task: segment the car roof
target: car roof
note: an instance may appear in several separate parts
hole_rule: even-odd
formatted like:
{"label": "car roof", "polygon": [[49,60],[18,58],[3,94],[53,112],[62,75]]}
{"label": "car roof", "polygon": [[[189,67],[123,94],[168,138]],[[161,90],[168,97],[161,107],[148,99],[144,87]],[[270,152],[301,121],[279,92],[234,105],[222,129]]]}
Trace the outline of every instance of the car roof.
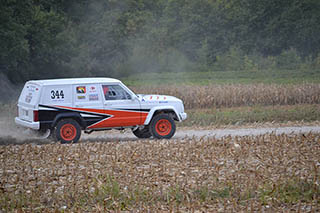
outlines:
{"label": "car roof", "polygon": [[26,83],[32,83],[37,84],[42,86],[51,85],[56,85],[75,84],[83,84],[102,83],[120,83],[121,81],[116,79],[110,78],[66,78],[62,79],[56,79],[38,80],[31,80]]}

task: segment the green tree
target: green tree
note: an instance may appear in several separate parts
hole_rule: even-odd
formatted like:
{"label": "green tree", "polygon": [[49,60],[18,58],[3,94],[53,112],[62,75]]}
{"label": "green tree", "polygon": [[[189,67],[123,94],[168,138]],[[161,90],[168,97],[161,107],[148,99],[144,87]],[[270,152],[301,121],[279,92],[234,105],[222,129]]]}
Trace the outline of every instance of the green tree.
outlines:
{"label": "green tree", "polygon": [[258,1],[254,0],[246,0],[242,1],[232,0],[225,0],[225,5],[228,5],[229,11],[230,21],[236,24],[237,37],[236,42],[247,52],[257,51],[266,56],[269,55],[279,55],[284,51],[293,48],[305,56],[312,54],[314,57],[319,51],[319,46],[320,39],[318,35],[320,32],[320,13],[318,12],[320,9],[320,2],[316,0],[308,0],[304,1],[296,0],[262,0]]}
{"label": "green tree", "polygon": [[0,71],[6,75],[12,80],[17,78],[21,80],[23,77],[29,74],[24,72],[22,76],[17,73],[20,67],[26,66],[28,63],[29,50],[29,46],[28,41],[24,38],[27,34],[27,20],[31,13],[30,7],[32,2],[28,1],[24,1],[24,2],[12,0],[2,0],[0,6]]}
{"label": "green tree", "polygon": [[52,4],[52,10],[49,6],[48,2],[42,1],[46,4],[42,6],[41,2],[29,0],[24,1],[12,0],[4,0],[1,2],[0,13],[0,41],[1,45],[0,54],[0,70],[7,75],[11,81],[18,82],[33,78],[53,77],[65,75],[65,70],[63,64],[68,61],[72,50],[69,40],[68,35],[63,34],[68,23],[64,17],[53,9],[58,4]]}

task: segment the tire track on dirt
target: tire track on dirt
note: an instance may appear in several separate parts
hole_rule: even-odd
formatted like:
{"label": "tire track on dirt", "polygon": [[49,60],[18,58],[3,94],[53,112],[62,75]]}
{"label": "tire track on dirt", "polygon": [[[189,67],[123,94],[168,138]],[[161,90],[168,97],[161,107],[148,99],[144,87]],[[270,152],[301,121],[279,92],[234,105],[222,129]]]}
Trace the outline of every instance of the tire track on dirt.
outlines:
{"label": "tire track on dirt", "polygon": [[[254,136],[266,134],[274,134],[278,135],[283,134],[306,134],[310,132],[316,133],[320,133],[320,126],[302,126],[300,127],[286,127],[264,128],[252,128],[230,129],[224,129],[202,130],[180,130],[178,129],[176,133],[172,139],[182,139],[186,137],[194,137],[198,138],[209,137],[213,137],[220,138],[228,136],[234,137],[237,136]],[[88,140],[92,141],[95,139],[99,140],[103,139],[112,141],[137,140],[137,138],[129,131],[125,131],[124,133],[114,132],[107,132],[100,133],[94,133],[91,135],[83,135],[81,140]]]}
{"label": "tire track on dirt", "polygon": [[[291,135],[313,133],[320,133],[320,126],[293,126],[295,127],[254,128],[240,128],[236,129],[232,128],[218,129],[199,130],[185,129],[178,129],[175,135],[171,140],[180,140],[184,138],[212,138],[210,137],[221,138],[231,136],[231,137],[242,136],[256,136],[266,134],[277,134],[275,135],[287,134]],[[142,140],[140,141],[151,140],[149,139],[139,139],[134,136],[130,129],[120,132],[115,130],[99,132],[95,132],[91,134],[82,134],[81,138],[79,142],[81,143],[92,142],[126,142],[135,141]],[[27,130],[23,130],[19,129],[15,134],[8,132],[0,134],[0,145],[23,144],[44,144],[57,143],[53,141],[48,139],[41,139],[31,132]]]}

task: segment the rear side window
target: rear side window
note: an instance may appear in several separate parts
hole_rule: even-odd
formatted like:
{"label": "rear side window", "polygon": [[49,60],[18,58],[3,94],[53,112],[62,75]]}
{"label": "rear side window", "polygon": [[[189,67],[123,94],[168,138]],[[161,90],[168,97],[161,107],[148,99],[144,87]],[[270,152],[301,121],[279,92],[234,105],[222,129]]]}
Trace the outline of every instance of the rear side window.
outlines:
{"label": "rear side window", "polygon": [[113,100],[127,100],[131,99],[131,97],[129,93],[120,86],[118,85],[102,85],[103,93],[106,101]]}
{"label": "rear side window", "polygon": [[26,84],[23,89],[23,90],[19,99],[20,102],[22,102],[33,105],[37,104],[37,102],[39,97],[40,91],[40,87],[38,85],[34,84],[26,83]]}

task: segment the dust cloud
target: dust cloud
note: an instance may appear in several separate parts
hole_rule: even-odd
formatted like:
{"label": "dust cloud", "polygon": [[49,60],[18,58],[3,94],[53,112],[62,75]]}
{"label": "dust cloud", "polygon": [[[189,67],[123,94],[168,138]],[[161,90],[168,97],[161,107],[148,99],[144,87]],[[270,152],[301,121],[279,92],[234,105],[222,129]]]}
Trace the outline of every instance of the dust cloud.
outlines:
{"label": "dust cloud", "polygon": [[0,73],[0,132],[0,145],[18,144],[35,143],[40,143],[39,139],[37,139],[37,135],[31,130],[25,128],[19,127],[15,124],[14,120],[17,115],[17,104],[20,92],[21,92],[23,85],[16,85],[12,84],[4,74]]}
{"label": "dust cloud", "polygon": [[23,85],[16,85],[12,84],[8,78],[2,73],[0,73],[0,104],[5,104],[17,102],[19,95],[23,87]]}
{"label": "dust cloud", "polygon": [[[52,140],[46,139],[42,139],[37,132],[30,129],[25,128],[16,126],[13,121],[12,122],[5,124],[4,122],[0,122],[0,146],[3,145],[14,145],[31,144],[35,144],[37,145],[54,143],[54,141]],[[3,117],[0,117],[1,121]]]}
{"label": "dust cloud", "polygon": [[17,126],[14,121],[16,115],[17,114],[12,111],[16,111],[16,106],[13,104],[1,104],[0,109],[1,110],[0,115],[0,145],[8,145],[13,144],[11,145],[20,144],[26,144],[30,143],[41,144],[46,143],[46,141],[40,140],[36,133],[30,129],[25,128]]}

